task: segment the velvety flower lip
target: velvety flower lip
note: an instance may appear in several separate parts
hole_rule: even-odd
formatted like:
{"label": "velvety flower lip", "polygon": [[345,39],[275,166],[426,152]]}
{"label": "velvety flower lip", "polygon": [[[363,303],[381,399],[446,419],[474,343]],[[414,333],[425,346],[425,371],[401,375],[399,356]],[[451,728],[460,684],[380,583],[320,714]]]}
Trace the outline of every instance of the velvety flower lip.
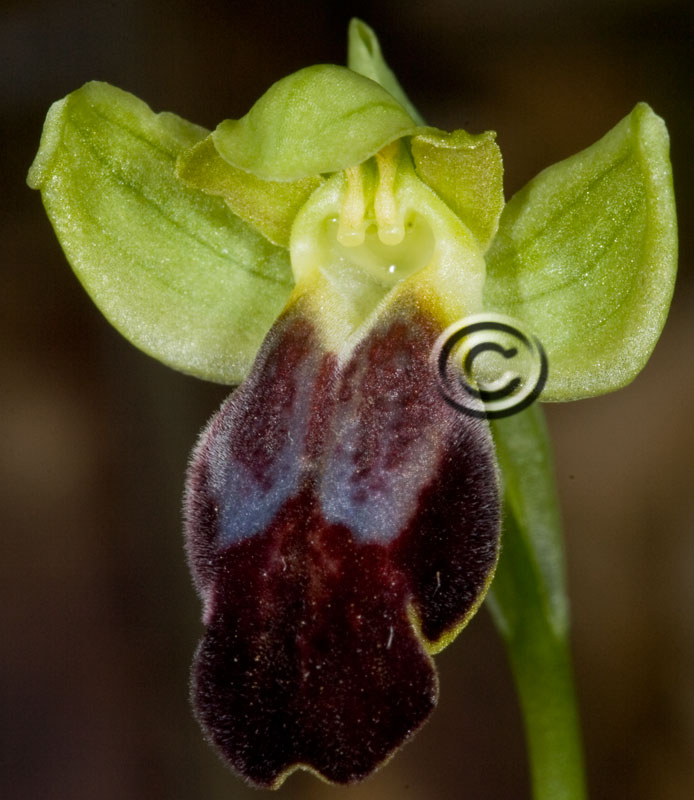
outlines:
{"label": "velvety flower lip", "polygon": [[277,321],[247,381],[227,400],[202,435],[192,461],[187,484],[187,545],[190,562],[203,603],[206,634],[198,649],[193,670],[193,699],[197,715],[211,740],[233,767],[257,786],[278,786],[296,766],[308,767],[330,781],[348,783],[367,776],[421,725],[435,705],[439,686],[430,656],[466,623],[487,586],[498,555],[499,510],[497,476],[491,440],[486,424],[456,413],[442,400],[430,370],[429,350],[441,327],[426,313],[404,300],[368,333],[345,364],[323,348],[300,301]]}

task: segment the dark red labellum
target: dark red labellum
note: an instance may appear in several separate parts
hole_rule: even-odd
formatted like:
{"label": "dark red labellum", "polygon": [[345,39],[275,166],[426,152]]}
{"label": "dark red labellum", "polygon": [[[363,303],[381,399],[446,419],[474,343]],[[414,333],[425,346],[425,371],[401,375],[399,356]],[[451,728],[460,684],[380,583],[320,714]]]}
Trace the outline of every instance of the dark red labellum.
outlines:
{"label": "dark red labellum", "polygon": [[280,318],[266,340],[247,381],[228,398],[203,433],[190,465],[186,497],[187,547],[195,582],[204,604],[205,635],[199,646],[193,669],[193,700],[201,725],[228,762],[255,786],[277,786],[295,765],[308,766],[332,782],[349,783],[367,776],[420,726],[437,702],[438,681],[427,647],[457,628],[475,607],[497,560],[499,523],[498,490],[492,442],[486,423],[460,414],[441,399],[428,358],[441,327],[413,305],[387,313],[343,362],[321,346],[318,334],[298,303]]}

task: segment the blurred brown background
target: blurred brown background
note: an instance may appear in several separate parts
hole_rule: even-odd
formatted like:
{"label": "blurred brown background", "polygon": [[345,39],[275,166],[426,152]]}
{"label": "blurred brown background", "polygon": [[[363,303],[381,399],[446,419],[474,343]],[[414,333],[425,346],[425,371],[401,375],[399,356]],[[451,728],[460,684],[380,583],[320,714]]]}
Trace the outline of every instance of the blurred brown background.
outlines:
{"label": "blurred brown background", "polygon": [[[692,7],[688,0],[634,0],[630,2],[470,0],[466,2],[234,3],[221,0],[5,0],[0,7],[0,60],[2,279],[0,297],[0,626],[0,796],[10,799],[240,800],[259,796],[226,771],[202,740],[187,703],[188,666],[201,628],[182,553],[179,510],[185,461],[197,433],[225,395],[226,389],[181,376],[140,354],[104,322],[69,270],[41,207],[40,198],[23,184],[49,104],[90,79],[107,80],[164,109],[211,127],[223,118],[240,116],[273,81],[311,62],[344,62],[346,21],[358,14],[379,31],[386,56],[424,116],[442,128],[495,129],[506,161],[508,196],[540,169],[592,143],[643,99],[665,118],[670,128],[681,234],[680,276],[670,321],[647,369],[630,387],[612,396],[548,409],[564,511],[573,609],[575,661],[585,734],[591,797],[639,800],[694,798],[694,550],[692,288]],[[293,776],[278,794],[287,800],[430,800],[522,800],[530,795],[521,724],[502,648],[484,609],[454,645],[439,656],[442,702],[427,727],[381,772],[360,787],[333,789],[306,775]]]}

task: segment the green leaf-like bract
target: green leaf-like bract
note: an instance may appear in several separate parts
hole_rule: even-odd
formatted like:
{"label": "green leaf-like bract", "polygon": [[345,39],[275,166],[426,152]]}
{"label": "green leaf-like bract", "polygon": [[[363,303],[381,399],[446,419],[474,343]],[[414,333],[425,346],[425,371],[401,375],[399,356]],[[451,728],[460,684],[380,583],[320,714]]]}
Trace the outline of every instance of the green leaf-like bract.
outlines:
{"label": "green leaf-like bract", "polygon": [[174,173],[177,155],[203,138],[208,132],[170,113],[154,114],[144,102],[106,83],[92,82],[51,106],[45,125],[40,149],[29,174],[29,185],[42,191],[43,202],[63,248],[77,276],[102,312],[126,338],[150,355],[181,371],[224,383],[239,383],[249,370],[262,339],[284,305],[293,285],[287,250],[276,247],[228,210],[223,201],[184,186]]}
{"label": "green leaf-like bract", "polygon": [[541,339],[550,362],[549,378],[541,400],[571,400],[612,391],[629,383],[644,366],[664,325],[674,285],[677,241],[674,199],[668,151],[669,139],[663,121],[643,102],[596,144],[540,173],[509,201],[501,216],[499,230],[487,254],[488,273],[485,288],[485,307],[520,319]]}
{"label": "green leaf-like bract", "polygon": [[313,175],[338,171],[366,160],[392,141],[414,132],[417,126],[400,104],[377,83],[344,67],[323,64],[305,68],[286,77],[272,85],[243,118],[221,122],[212,135],[219,154],[231,164],[266,180],[285,181],[295,180]]}

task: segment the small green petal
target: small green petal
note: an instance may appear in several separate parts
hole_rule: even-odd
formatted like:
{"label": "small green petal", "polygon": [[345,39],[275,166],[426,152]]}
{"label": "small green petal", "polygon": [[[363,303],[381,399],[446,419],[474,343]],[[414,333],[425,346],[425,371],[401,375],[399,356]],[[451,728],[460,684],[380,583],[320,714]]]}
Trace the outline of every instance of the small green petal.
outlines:
{"label": "small green petal", "polygon": [[485,307],[523,320],[544,345],[549,359],[549,377],[542,400],[571,400],[612,391],[629,383],[644,366],[663,328],[674,286],[677,244],[676,221],[667,132],[664,122],[643,102],[601,140],[584,151],[542,172],[510,200],[502,215],[499,230],[487,254],[488,278],[485,288]]}
{"label": "small green petal", "polygon": [[315,65],[301,70],[275,83],[254,105],[242,119],[222,121],[212,135],[219,154],[232,165],[266,180],[291,181],[322,173],[334,172],[362,162],[391,142],[416,131],[416,124],[397,101],[377,83],[346,68],[334,65]]}
{"label": "small green petal", "polygon": [[187,185],[201,190],[208,194],[222,197],[234,214],[252,225],[274,244],[288,248],[291,228],[294,218],[311,194],[323,182],[319,176],[312,176],[293,181],[266,181],[231,165],[218,154],[211,136],[207,138],[182,153],[178,159],[176,173]]}
{"label": "small green petal", "polygon": [[378,83],[391,94],[418,124],[424,126],[425,122],[402,88],[395,75],[386,62],[382,54],[378,39],[372,28],[358,18],[353,18],[350,22],[348,30],[348,68]]}
{"label": "small green petal", "polygon": [[483,250],[487,248],[497,230],[501,213],[504,206],[502,157],[493,131],[472,135],[460,129],[451,133],[440,131],[429,131],[414,136],[410,142],[417,174],[435,190],[476,236]]}
{"label": "small green petal", "polygon": [[39,151],[28,175],[29,185],[40,190],[48,214],[67,257],[81,282],[103,313],[124,336],[147,353],[181,371],[225,383],[238,383],[247,375],[259,345],[289,296],[293,283],[287,251],[275,247],[230,211],[222,200],[185,187],[174,175],[177,155],[202,139],[208,132],[169,113],[157,115],[135,97],[105,83],[92,82],[53,105],[48,115]]}

